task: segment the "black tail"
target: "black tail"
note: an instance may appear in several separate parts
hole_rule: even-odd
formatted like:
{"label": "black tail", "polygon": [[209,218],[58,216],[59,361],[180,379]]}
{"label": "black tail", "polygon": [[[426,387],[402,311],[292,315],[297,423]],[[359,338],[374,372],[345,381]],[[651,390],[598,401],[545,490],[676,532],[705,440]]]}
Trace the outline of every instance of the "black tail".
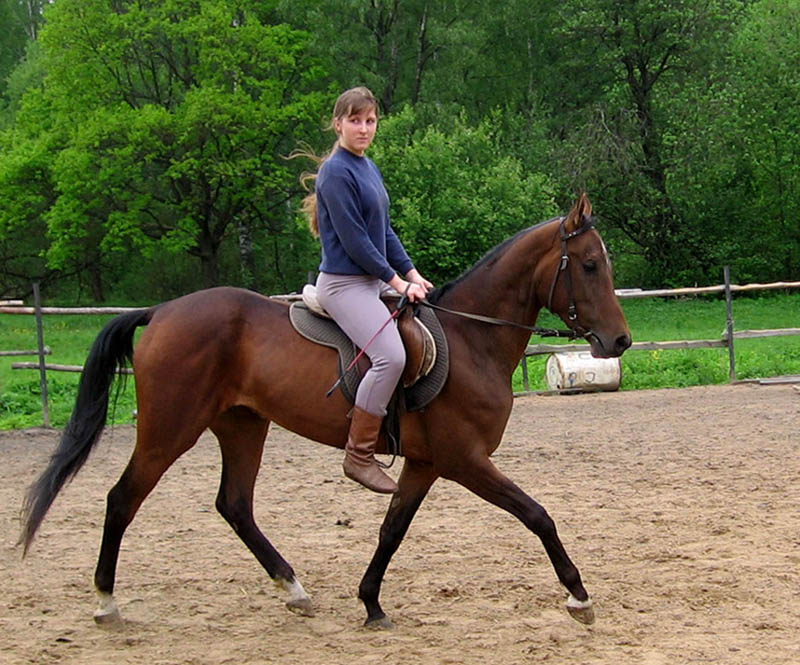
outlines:
{"label": "black tail", "polygon": [[26,553],[43,519],[62,487],[77,474],[86,461],[91,451],[99,439],[106,423],[110,390],[118,369],[132,362],[134,333],[136,328],[149,323],[153,310],[149,309],[126,313],[114,319],[106,325],[95,340],[83,369],[73,412],[46,469],[28,490],[22,509],[22,531],[19,541],[24,547]]}

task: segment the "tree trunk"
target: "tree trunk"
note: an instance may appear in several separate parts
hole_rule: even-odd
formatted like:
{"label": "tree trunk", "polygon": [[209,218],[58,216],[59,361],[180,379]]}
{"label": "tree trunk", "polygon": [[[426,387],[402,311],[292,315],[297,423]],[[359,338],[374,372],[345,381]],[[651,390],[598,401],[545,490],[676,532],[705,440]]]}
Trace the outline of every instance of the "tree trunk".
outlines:
{"label": "tree trunk", "polygon": [[240,273],[242,285],[250,289],[254,288],[256,271],[253,250],[253,239],[252,226],[246,221],[242,220],[237,223],[237,231],[240,265]]}

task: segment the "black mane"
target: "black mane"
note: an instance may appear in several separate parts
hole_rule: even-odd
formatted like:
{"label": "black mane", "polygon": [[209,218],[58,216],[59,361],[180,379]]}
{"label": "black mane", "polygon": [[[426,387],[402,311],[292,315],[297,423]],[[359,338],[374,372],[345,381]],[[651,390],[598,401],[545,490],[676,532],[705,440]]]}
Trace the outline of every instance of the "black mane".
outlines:
{"label": "black mane", "polygon": [[521,237],[531,232],[555,221],[560,217],[553,218],[530,227],[523,229],[486,252],[487,253],[472,266],[466,270],[458,277],[442,286],[436,288],[429,293],[427,297],[427,301],[436,305],[445,294],[464,280],[473,272],[494,261],[505,252],[508,247],[513,244]]}

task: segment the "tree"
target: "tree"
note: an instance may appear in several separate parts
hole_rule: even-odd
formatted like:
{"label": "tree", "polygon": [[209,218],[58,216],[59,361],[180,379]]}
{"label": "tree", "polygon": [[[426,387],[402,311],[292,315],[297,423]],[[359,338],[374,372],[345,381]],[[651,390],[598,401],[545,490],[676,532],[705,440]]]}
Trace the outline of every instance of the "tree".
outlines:
{"label": "tree", "polygon": [[795,73],[800,65],[800,0],[764,0],[753,4],[730,42],[727,53],[712,84],[687,90],[684,105],[693,114],[675,149],[687,157],[675,167],[675,179],[682,206],[713,238],[713,264],[718,274],[721,266],[728,263],[732,268],[736,279],[757,281],[795,279],[800,273],[800,179],[796,166],[800,159],[800,138],[796,132],[800,122],[800,88]]}
{"label": "tree", "polygon": [[460,97],[451,93],[467,74],[468,68],[477,56],[484,32],[475,18],[482,10],[482,4],[473,0],[450,0],[443,2],[419,0],[328,0],[323,3],[313,0],[284,0],[278,4],[278,11],[286,20],[307,30],[313,37],[312,48],[320,59],[333,63],[331,74],[338,87],[344,88],[356,85],[366,85],[374,92],[380,101],[383,112],[388,114],[405,105],[449,103]]}
{"label": "tree", "polygon": [[5,94],[8,75],[24,55],[26,39],[23,26],[16,12],[16,0],[0,0],[0,108]]}
{"label": "tree", "polygon": [[555,215],[557,211],[552,183],[544,173],[525,173],[520,162],[499,149],[504,140],[502,134],[492,130],[500,124],[489,120],[472,127],[463,114],[454,116],[446,128],[419,126],[414,111],[407,107],[384,121],[371,155],[382,169],[391,200],[393,223],[413,259],[423,273],[439,285],[456,277],[494,246],[520,230]]}
{"label": "tree", "polygon": [[232,232],[260,227],[278,233],[288,218],[285,208],[295,181],[284,156],[294,145],[297,128],[316,126],[325,96],[312,91],[320,70],[306,56],[307,36],[285,25],[270,25],[259,20],[260,3],[220,0],[213,2],[60,0],[47,11],[47,23],[41,35],[48,73],[43,94],[23,111],[30,114],[50,113],[52,131],[67,138],[54,152],[50,166],[55,193],[54,201],[44,214],[52,244],[47,255],[52,266],[62,267],[96,249],[106,256],[135,250],[150,253],[158,246],[199,257],[206,287],[218,283],[220,246]]}
{"label": "tree", "polygon": [[671,105],[684,83],[705,75],[710,57],[734,24],[742,4],[736,0],[705,0],[691,4],[676,0],[635,0],[623,3],[610,0],[594,0],[564,5],[562,41],[570,46],[561,52],[559,66],[572,94],[568,96],[580,115],[562,116],[578,129],[561,128],[567,138],[559,153],[567,158],[563,167],[575,184],[586,186],[603,200],[604,217],[643,255],[648,283],[664,284],[684,276],[680,273],[707,262],[706,244],[677,209],[670,190],[670,172],[681,156],[672,151],[670,128]]}

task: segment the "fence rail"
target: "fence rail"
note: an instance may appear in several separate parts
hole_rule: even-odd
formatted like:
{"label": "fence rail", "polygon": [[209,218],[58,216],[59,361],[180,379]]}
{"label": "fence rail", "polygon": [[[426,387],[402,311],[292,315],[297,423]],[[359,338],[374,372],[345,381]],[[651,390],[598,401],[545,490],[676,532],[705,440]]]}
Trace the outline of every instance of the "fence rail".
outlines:
{"label": "fence rail", "polygon": [[[619,299],[654,297],[673,297],[725,293],[728,311],[726,331],[720,339],[643,342],[634,342],[629,350],[662,350],[708,348],[728,348],[730,359],[730,377],[732,382],[736,380],[734,349],[734,340],[800,335],[800,328],[733,331],[732,293],[739,292],[800,288],[800,281],[778,282],[764,284],[756,283],[742,285],[730,284],[730,272],[726,266],[724,273],[725,284],[713,286],[650,290],[634,289],[617,289],[616,294]],[[38,284],[34,284],[34,307],[25,307],[22,300],[0,300],[0,313],[34,315],[37,322],[38,349],[30,351],[0,351],[0,356],[39,355],[38,362],[12,363],[12,369],[38,369],[40,373],[44,422],[45,427],[49,427],[49,410],[47,404],[46,371],[81,372],[82,366],[51,364],[46,364],[44,357],[52,352],[44,345],[42,319],[43,315],[117,315],[143,308],[133,307],[40,307]],[[524,391],[515,395],[531,394],[526,359],[531,356],[587,349],[589,344],[578,344],[569,345],[535,344],[527,347],[521,361]],[[132,373],[131,369],[122,369],[119,373]],[[277,298],[290,298],[295,296],[273,296]]]}

